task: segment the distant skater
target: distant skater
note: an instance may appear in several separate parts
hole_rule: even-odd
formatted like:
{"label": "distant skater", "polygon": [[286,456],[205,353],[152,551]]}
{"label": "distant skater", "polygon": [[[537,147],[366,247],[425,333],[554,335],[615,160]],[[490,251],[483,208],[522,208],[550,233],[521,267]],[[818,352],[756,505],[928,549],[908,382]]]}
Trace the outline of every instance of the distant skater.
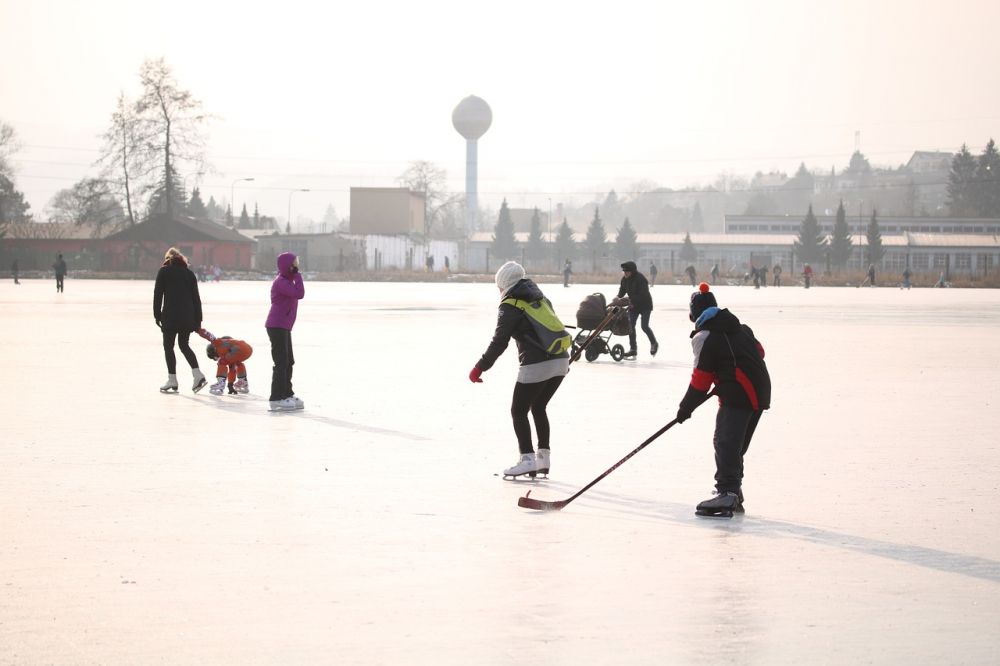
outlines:
{"label": "distant skater", "polygon": [[862,284],[868,283],[872,287],[876,286],[876,270],[874,264],[870,264],[868,268],[867,275],[865,280]]}
{"label": "distant skater", "polygon": [[295,362],[291,334],[297,315],[298,302],[304,297],[304,282],[298,267],[298,260],[295,254],[287,251],[277,256],[276,263],[278,274],[272,282],[270,294],[271,306],[265,325],[270,342],[273,364],[271,390],[269,399],[271,411],[290,411],[304,408],[304,402],[295,395],[292,386],[292,373]]}
{"label": "distant skater", "polygon": [[14,285],[20,285],[19,278],[19,266],[18,261],[19,260],[15,259],[12,264],[11,270],[13,278]]}
{"label": "distant skater", "polygon": [[567,259],[565,262],[563,272],[564,282],[563,287],[569,287],[570,278],[572,274],[571,262]]}
{"label": "distant skater", "polygon": [[902,274],[903,279],[902,288],[909,289],[911,288],[911,279],[912,273],[908,265],[904,270]]}
{"label": "distant skater", "polygon": [[773,281],[773,286],[777,287],[781,287],[781,280],[782,268],[780,264],[776,264],[772,269]]}
{"label": "distant skater", "polygon": [[813,274],[813,270],[807,262],[804,266],[802,274],[804,281],[804,285],[806,289],[809,289],[810,287]]}
{"label": "distant skater", "polygon": [[208,358],[217,362],[216,383],[208,388],[213,395],[222,395],[228,386],[229,394],[245,394],[249,392],[246,367],[244,363],[253,353],[252,347],[244,341],[235,339],[229,336],[217,337],[201,327],[197,332],[202,337],[209,341],[206,351]]}
{"label": "distant skater", "polygon": [[767,287],[768,275],[768,270],[766,266],[763,266],[758,270],[760,279],[760,285],[763,289]]}
{"label": "distant skater", "polygon": [[64,279],[67,273],[67,265],[61,253],[57,255],[57,260],[53,263],[52,268],[55,274],[56,286],[57,293],[60,293],[64,291]]}
{"label": "distant skater", "polygon": [[657,273],[658,275],[658,270],[655,264],[651,262],[649,271],[650,277],[650,287],[654,286],[656,281]]}
{"label": "distant skater", "polygon": [[167,382],[159,388],[161,392],[178,392],[174,347],[175,341],[192,370],[193,380],[192,391],[197,393],[208,383],[199,368],[197,358],[189,345],[190,334],[201,328],[202,310],[197,278],[189,268],[187,258],[172,246],[166,252],[163,263],[156,276],[153,299],[153,311],[155,324],[161,328],[163,348],[168,374]]}
{"label": "distant skater", "polygon": [[629,335],[630,349],[625,353],[624,358],[636,360],[637,349],[636,323],[639,322],[650,343],[650,356],[655,356],[658,350],[658,343],[652,330],[649,326],[649,320],[653,307],[653,303],[646,278],[638,271],[635,263],[630,260],[621,264],[623,275],[617,297],[621,298],[627,294],[630,300],[629,313]]}
{"label": "distant skater", "polygon": [[713,283],[717,283],[720,274],[719,269],[718,263],[714,263],[710,273],[710,277]]}
{"label": "distant skater", "polygon": [[677,411],[676,420],[681,423],[690,418],[694,410],[712,395],[709,391],[713,387],[719,402],[713,440],[716,468],[715,478],[716,492],[713,497],[698,504],[695,513],[702,516],[728,517],[744,512],[742,483],[744,475],[744,458],[763,412],[770,407],[771,381],[764,359],[764,350],[751,329],[728,310],[719,308],[714,295],[703,282],[690,299],[689,318],[694,324],[691,340],[694,356],[694,368],[689,385]]}
{"label": "distant skater", "polygon": [[689,265],[685,268],[685,272],[688,276],[692,287],[696,286],[697,275],[695,267],[693,265]]}
{"label": "distant skater", "polygon": [[[505,477],[534,476],[549,473],[551,462],[550,440],[551,434],[546,408],[569,370],[569,350],[573,339],[563,328],[561,333],[550,328],[560,329],[561,324],[552,309],[551,303],[533,281],[525,277],[524,268],[516,262],[510,261],[500,267],[494,278],[501,297],[494,335],[489,345],[469,374],[471,383],[482,383],[481,375],[492,367],[513,338],[517,347],[520,366],[514,389],[510,410],[520,455],[519,462],[503,471]],[[528,415],[530,411],[535,425],[538,451],[534,448]],[[553,326],[544,326],[543,318]],[[542,329],[550,331],[542,338]]]}

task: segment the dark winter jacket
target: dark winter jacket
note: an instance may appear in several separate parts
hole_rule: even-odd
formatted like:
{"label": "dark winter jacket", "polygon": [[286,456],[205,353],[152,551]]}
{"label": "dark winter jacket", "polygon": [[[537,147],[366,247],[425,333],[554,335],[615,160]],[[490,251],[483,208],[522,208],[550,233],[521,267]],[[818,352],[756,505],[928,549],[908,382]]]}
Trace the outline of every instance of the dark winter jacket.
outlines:
{"label": "dark winter jacket", "polygon": [[631,272],[630,276],[621,278],[620,288],[617,296],[620,298],[627,294],[633,307],[638,311],[651,311],[653,307],[653,303],[649,288],[648,280],[643,274],[638,271],[635,262],[626,262],[622,264],[622,269]]}
{"label": "dark winter jacket", "polygon": [[[501,303],[499,307],[496,329],[492,341],[476,365],[483,371],[489,370],[507,347],[511,338],[515,340],[518,349],[519,363],[523,366],[558,358],[568,358],[568,352],[555,356],[549,354],[543,349],[528,317],[522,310],[513,305]],[[530,302],[545,298],[541,290],[531,279],[523,278],[503,296]]]}
{"label": "dark winter jacket", "polygon": [[192,332],[201,328],[202,316],[202,305],[199,294],[197,278],[182,259],[175,258],[172,262],[161,267],[157,273],[154,290],[153,305],[154,319],[161,324],[164,329],[182,332]]}
{"label": "dark winter jacket", "polygon": [[770,407],[771,389],[769,374],[763,359],[764,350],[749,327],[741,323],[736,316],[725,309],[710,307],[699,316],[691,336],[694,359],[694,368],[688,390],[681,403],[681,410],[691,412],[707,398],[708,392],[714,383],[721,405],[744,409],[763,410]]}

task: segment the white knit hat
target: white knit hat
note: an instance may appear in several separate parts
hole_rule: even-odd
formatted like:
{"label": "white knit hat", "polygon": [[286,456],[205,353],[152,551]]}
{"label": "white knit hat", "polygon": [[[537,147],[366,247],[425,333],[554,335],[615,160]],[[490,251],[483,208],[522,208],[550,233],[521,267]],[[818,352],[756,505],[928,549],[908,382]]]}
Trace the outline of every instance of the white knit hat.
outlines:
{"label": "white knit hat", "polygon": [[495,283],[501,293],[505,294],[525,276],[525,270],[521,265],[514,261],[508,261],[499,268],[495,276]]}

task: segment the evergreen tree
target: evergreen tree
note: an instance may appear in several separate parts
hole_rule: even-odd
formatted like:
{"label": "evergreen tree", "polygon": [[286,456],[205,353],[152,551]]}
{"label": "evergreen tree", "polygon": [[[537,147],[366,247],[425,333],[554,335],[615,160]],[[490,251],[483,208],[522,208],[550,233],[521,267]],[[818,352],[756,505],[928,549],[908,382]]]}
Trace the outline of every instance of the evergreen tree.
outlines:
{"label": "evergreen tree", "polygon": [[563,222],[558,229],[555,243],[558,261],[560,265],[566,260],[573,261],[576,257],[576,243],[573,230],[568,224],[568,221],[564,218]]}
{"label": "evergreen tree", "polygon": [[525,249],[526,258],[533,262],[532,267],[537,271],[544,260],[546,253],[546,247],[542,236],[540,212],[536,206],[532,215],[530,228],[527,245]]}
{"label": "evergreen tree", "polygon": [[208,220],[218,221],[224,218],[226,213],[219,204],[215,201],[214,196],[211,196],[206,206],[206,216]]}
{"label": "evergreen tree", "polygon": [[699,202],[696,202],[692,210],[689,230],[697,232],[704,231],[704,223],[702,211]]}
{"label": "evergreen tree", "polygon": [[492,241],[492,256],[500,263],[513,259],[520,259],[517,255],[517,244],[514,230],[514,226],[506,200],[504,199],[500,209],[497,223],[494,228],[494,235]]}
{"label": "evergreen tree", "polygon": [[242,229],[246,229],[250,228],[250,220],[246,206],[244,202],[239,220],[238,228]]}
{"label": "evergreen tree", "polygon": [[591,257],[593,265],[593,272],[597,273],[597,263],[599,259],[605,255],[607,242],[607,235],[599,214],[599,209],[595,206],[594,217],[588,228],[584,244],[587,252]]}
{"label": "evergreen tree", "polygon": [[833,230],[830,247],[830,254],[831,262],[836,268],[841,269],[845,268],[853,250],[853,239],[849,231],[849,227],[846,220],[846,212],[841,199],[836,215],[836,221]]}
{"label": "evergreen tree", "polygon": [[[147,219],[157,215],[176,215],[185,210],[185,203],[183,199],[182,180],[173,170],[167,170],[153,190],[147,205]],[[170,174],[168,179],[166,174]]]}
{"label": "evergreen tree", "polygon": [[969,151],[966,144],[962,144],[960,151],[954,157],[949,175],[948,194],[950,215],[954,217],[970,217],[976,215],[976,210],[974,198],[974,182],[976,174],[976,160]]}
{"label": "evergreen tree", "polygon": [[196,219],[206,219],[208,216],[206,206],[202,200],[200,195],[200,191],[198,187],[194,187],[191,196],[187,205],[188,214]]}
{"label": "evergreen tree", "polygon": [[818,222],[812,210],[812,205],[810,205],[806,216],[801,224],[799,236],[793,243],[795,253],[801,263],[817,263],[821,257],[827,241],[821,234]]}
{"label": "evergreen tree", "polygon": [[975,206],[980,216],[988,218],[1000,218],[1000,155],[992,137],[983,152],[978,159],[975,178],[976,184],[974,192]]}
{"label": "evergreen tree", "polygon": [[227,226],[232,227],[234,222],[233,217],[232,209],[231,205],[227,204],[225,220]]}
{"label": "evergreen tree", "polygon": [[604,203],[600,206],[604,213],[604,218],[609,225],[615,225],[622,219],[624,215],[619,198],[615,190],[611,190],[606,197]]}
{"label": "evergreen tree", "polygon": [[619,229],[615,243],[617,256],[623,261],[636,260],[638,255],[637,234],[635,230],[631,225],[628,217],[626,217],[623,226]]}
{"label": "evergreen tree", "polygon": [[873,210],[866,232],[868,248],[868,256],[869,264],[873,264],[878,265],[886,253],[882,243],[882,239],[877,218],[876,210]]}
{"label": "evergreen tree", "polygon": [[258,205],[255,201],[255,208],[253,216],[252,227],[254,229],[261,229],[261,217],[259,211]]}
{"label": "evergreen tree", "polygon": [[[8,225],[12,223],[32,222],[32,216],[29,212],[30,206],[25,199],[23,192],[17,190],[13,181],[5,175],[0,174],[0,232]],[[0,233],[0,238],[4,234]]]}
{"label": "evergreen tree", "polygon": [[693,263],[697,261],[698,255],[697,249],[694,245],[690,236],[690,232],[687,232],[684,239],[682,247],[679,253],[679,257],[684,261],[689,263]]}

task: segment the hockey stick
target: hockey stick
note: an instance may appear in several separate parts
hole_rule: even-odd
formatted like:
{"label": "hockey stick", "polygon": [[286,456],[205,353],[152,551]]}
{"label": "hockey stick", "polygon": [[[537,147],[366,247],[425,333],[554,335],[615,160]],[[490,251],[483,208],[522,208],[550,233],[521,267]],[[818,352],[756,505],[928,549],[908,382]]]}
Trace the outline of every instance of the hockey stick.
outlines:
{"label": "hockey stick", "polygon": [[674,419],[655,433],[641,444],[603,473],[579,491],[567,499],[556,501],[546,501],[530,498],[530,489],[525,496],[518,499],[518,506],[526,508],[544,511],[556,511],[560,510],[604,478],[668,430],[679,422]]}
{"label": "hockey stick", "polygon": [[570,364],[578,360],[595,337],[597,337],[609,324],[612,318],[618,314],[619,306],[609,306],[607,315],[593,331],[585,339],[570,359]]}

